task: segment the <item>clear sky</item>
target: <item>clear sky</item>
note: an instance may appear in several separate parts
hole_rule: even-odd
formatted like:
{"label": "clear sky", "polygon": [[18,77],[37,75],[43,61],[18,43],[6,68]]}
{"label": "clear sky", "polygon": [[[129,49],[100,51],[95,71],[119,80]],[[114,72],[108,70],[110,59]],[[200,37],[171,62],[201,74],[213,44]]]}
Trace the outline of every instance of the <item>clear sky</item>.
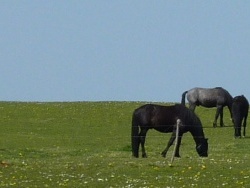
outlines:
{"label": "clear sky", "polygon": [[222,86],[234,96],[243,94],[250,100],[250,10],[250,1],[220,0],[203,1],[147,0],[48,0],[0,0],[0,101],[123,101],[180,102],[182,93],[186,90],[196,87],[211,87]]}

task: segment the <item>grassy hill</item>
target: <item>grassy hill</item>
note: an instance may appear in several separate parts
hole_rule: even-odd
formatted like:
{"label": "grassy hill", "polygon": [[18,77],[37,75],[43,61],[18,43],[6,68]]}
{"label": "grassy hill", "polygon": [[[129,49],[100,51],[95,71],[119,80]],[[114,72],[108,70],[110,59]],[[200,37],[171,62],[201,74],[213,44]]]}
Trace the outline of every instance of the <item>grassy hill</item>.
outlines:
{"label": "grassy hill", "polygon": [[250,131],[247,127],[247,137],[242,139],[234,139],[234,132],[228,110],[224,108],[224,120],[226,127],[211,128],[215,112],[215,108],[210,109],[199,107],[195,110],[203,124],[205,134],[209,143],[209,158],[200,158],[195,150],[195,144],[190,133],[184,135],[180,150],[181,158],[175,159],[173,167],[168,167],[172,154],[173,146],[165,159],[160,154],[168,142],[170,135],[157,132],[153,130],[148,132],[146,143],[148,158],[144,159],[136,159],[131,157],[130,139],[131,117],[134,109],[145,103],[141,102],[89,102],[35,103],[13,102],[0,102],[0,187],[120,187],[220,187],[250,187],[250,138]]}

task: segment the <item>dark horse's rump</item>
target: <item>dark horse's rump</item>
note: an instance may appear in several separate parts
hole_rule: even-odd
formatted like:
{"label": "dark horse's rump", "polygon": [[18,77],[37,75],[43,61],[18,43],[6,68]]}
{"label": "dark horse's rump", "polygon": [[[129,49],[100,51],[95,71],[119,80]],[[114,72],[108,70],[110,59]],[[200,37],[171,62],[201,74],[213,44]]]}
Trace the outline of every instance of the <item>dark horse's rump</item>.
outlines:
{"label": "dark horse's rump", "polygon": [[176,122],[178,118],[183,123],[179,130],[179,140],[175,155],[175,156],[179,157],[179,149],[181,142],[181,138],[184,133],[189,131],[192,135],[196,143],[196,150],[200,156],[207,156],[208,145],[204,135],[201,122],[199,118],[191,111],[182,105],[164,106],[158,105],[148,104],[140,107],[135,110],[133,114],[132,121],[132,128],[131,133],[132,147],[133,157],[139,157],[139,148],[141,144],[142,150],[142,157],[146,157],[146,154],[144,146],[147,132],[150,129],[154,129],[160,132],[168,133],[169,132],[173,132],[171,137],[166,148],[161,154],[165,157],[167,152],[169,148],[173,143],[175,139]]}
{"label": "dark horse's rump", "polygon": [[[245,136],[245,132],[247,120],[249,107],[249,103],[247,99],[242,95],[241,96],[237,96],[233,98],[232,109],[232,118],[234,123],[235,133],[235,137],[241,137],[241,131],[242,121],[243,121],[243,125],[244,129],[243,132],[243,136]],[[244,119],[244,121],[242,120]]]}
{"label": "dark horse's rump", "polygon": [[189,108],[194,111],[196,107],[200,105],[206,107],[210,108],[211,107],[217,107],[217,109],[214,120],[213,125],[215,128],[217,125],[217,120],[220,115],[220,126],[224,126],[223,119],[223,109],[226,105],[229,109],[229,110],[231,114],[232,99],[233,99],[229,92],[223,88],[221,87],[217,87],[215,88],[194,88],[184,92],[182,95],[182,99],[181,103],[185,106],[185,97],[187,94],[187,99],[189,103]]}

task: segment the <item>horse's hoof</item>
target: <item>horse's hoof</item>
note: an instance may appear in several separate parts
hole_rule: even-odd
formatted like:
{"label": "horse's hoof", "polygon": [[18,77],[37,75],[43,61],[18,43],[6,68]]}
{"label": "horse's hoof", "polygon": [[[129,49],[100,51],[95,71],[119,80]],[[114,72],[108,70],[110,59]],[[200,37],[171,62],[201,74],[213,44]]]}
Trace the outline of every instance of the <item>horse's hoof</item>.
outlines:
{"label": "horse's hoof", "polygon": [[178,154],[176,154],[175,157],[179,158],[182,157]]}
{"label": "horse's hoof", "polygon": [[133,153],[132,156],[133,157],[135,158],[139,158],[139,154],[137,153],[138,154]]}
{"label": "horse's hoof", "polygon": [[162,157],[166,158],[166,153],[161,153]]}
{"label": "horse's hoof", "polygon": [[147,158],[147,156],[148,155],[144,154],[143,153],[142,158]]}

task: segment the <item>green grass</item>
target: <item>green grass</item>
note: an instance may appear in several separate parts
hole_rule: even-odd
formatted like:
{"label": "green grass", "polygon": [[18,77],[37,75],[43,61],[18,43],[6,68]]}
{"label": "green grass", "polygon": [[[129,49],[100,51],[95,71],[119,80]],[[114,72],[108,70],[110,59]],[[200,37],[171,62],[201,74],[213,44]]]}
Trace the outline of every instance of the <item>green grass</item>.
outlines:
{"label": "green grass", "polygon": [[[136,159],[131,157],[130,139],[131,117],[133,110],[144,103],[138,102],[86,102],[64,103],[34,103],[0,102],[0,123],[1,127],[0,136],[0,187],[129,187],[250,187],[250,181],[250,141],[249,137],[242,139],[233,139],[234,130],[229,116],[228,109],[224,110],[224,120],[227,127],[221,128],[211,128],[215,112],[215,108],[209,109],[200,107],[195,110],[203,122],[204,131],[209,143],[209,158],[200,158],[195,150],[195,144],[190,133],[184,135],[180,150],[181,158],[175,159],[172,167],[168,167],[172,154],[173,146],[165,159],[160,154],[167,144],[170,134],[165,134],[150,130],[147,135],[146,146],[148,158],[144,159]],[[250,135],[248,129],[246,135]]]}

